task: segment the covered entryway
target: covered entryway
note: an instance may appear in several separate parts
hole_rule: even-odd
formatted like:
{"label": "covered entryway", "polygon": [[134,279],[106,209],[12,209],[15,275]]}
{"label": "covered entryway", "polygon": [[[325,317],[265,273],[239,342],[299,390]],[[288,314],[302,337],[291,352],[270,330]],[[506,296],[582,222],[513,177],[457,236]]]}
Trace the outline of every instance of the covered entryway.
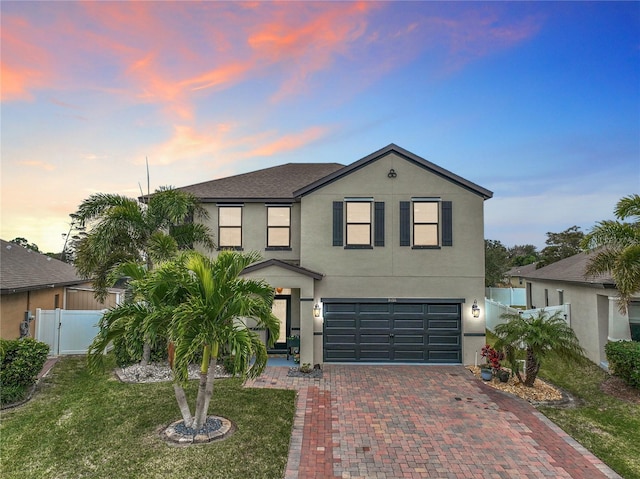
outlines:
{"label": "covered entryway", "polygon": [[461,332],[461,302],[434,300],[406,299],[391,301],[384,299],[351,300],[347,299],[323,299],[324,307],[323,355],[326,362],[408,362],[431,363],[462,363]]}

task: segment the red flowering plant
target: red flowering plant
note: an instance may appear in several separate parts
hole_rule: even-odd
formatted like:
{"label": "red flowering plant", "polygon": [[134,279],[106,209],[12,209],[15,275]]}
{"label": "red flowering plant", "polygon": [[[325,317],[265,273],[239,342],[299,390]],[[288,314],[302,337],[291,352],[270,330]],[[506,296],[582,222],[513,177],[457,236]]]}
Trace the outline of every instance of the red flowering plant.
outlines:
{"label": "red flowering plant", "polygon": [[501,365],[500,361],[504,359],[504,353],[497,351],[492,347],[488,343],[482,348],[481,353],[482,357],[486,358],[486,365],[481,365],[480,368],[490,368],[496,373],[501,370]]}

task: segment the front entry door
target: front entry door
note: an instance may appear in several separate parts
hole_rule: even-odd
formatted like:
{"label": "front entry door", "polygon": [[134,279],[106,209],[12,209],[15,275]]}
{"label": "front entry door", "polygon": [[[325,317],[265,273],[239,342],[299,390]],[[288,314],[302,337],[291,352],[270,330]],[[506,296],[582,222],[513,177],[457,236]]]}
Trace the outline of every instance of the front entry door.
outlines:
{"label": "front entry door", "polygon": [[280,322],[279,337],[276,343],[274,345],[272,349],[286,351],[286,338],[291,335],[291,296],[280,295],[276,295],[273,302],[272,309],[273,314],[278,318]]}

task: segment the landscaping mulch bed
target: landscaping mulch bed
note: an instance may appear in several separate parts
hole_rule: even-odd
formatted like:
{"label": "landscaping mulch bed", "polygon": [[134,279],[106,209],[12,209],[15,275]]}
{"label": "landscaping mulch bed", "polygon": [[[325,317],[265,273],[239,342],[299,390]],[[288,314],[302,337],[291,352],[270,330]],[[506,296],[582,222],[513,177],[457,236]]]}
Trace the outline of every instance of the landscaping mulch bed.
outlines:
{"label": "landscaping mulch bed", "polygon": [[[525,400],[534,404],[541,404],[539,403],[552,404],[555,402],[564,402],[567,398],[561,390],[537,378],[533,387],[526,387],[514,376],[509,378],[508,382],[502,384],[498,378],[494,377],[489,381],[482,381],[486,384],[494,388],[517,396]],[[467,368],[477,377],[480,378],[480,367],[471,366]]]}
{"label": "landscaping mulch bed", "polygon": [[606,380],[601,383],[600,387],[601,391],[608,395],[612,396],[624,401],[637,404],[640,404],[640,390],[628,385],[621,379],[615,376],[609,376]]}

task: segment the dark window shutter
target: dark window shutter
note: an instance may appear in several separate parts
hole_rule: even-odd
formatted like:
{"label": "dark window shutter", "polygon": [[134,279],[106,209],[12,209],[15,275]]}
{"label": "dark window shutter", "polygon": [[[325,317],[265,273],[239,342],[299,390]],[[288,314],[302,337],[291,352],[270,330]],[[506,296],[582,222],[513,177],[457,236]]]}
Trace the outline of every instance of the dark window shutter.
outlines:
{"label": "dark window shutter", "polygon": [[384,246],[385,240],[385,227],[384,223],[385,219],[385,202],[375,202],[374,207],[374,246]]}
{"label": "dark window shutter", "polygon": [[452,246],[453,242],[452,233],[452,201],[442,201],[442,246]]}
{"label": "dark window shutter", "polygon": [[411,235],[410,212],[410,202],[406,201],[400,201],[400,212],[399,219],[400,223],[399,227],[400,235],[400,246],[410,246],[411,242]]}
{"label": "dark window shutter", "polygon": [[333,246],[343,246],[343,201],[334,201],[333,204]]}

